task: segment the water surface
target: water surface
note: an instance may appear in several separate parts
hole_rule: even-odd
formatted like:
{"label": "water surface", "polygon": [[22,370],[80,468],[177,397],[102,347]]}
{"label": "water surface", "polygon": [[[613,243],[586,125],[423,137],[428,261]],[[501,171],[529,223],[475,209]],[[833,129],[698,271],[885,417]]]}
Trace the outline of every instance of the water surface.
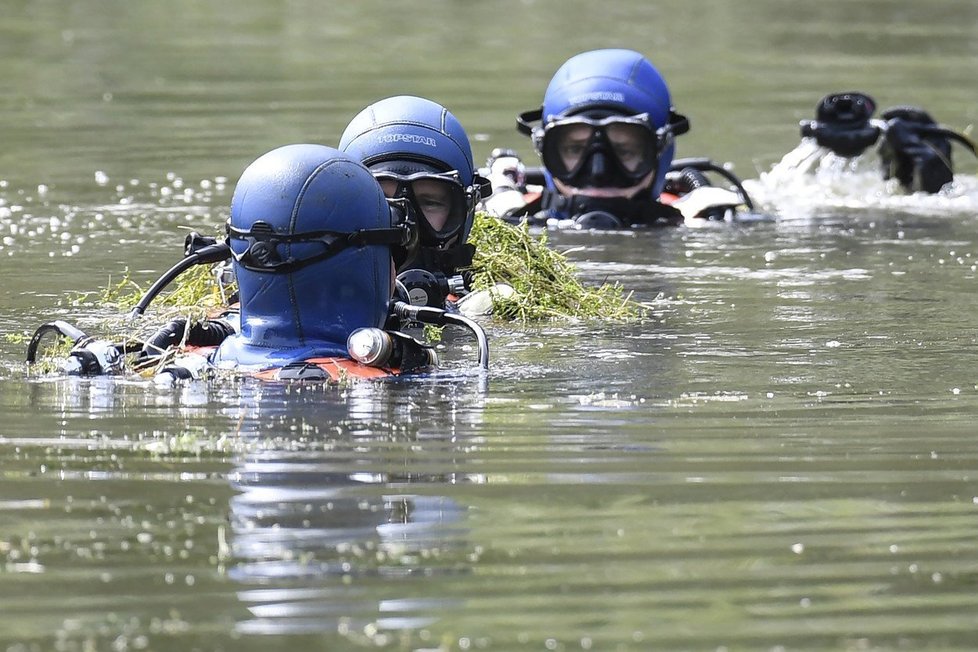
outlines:
{"label": "water surface", "polygon": [[[9,650],[586,650],[973,649],[978,569],[975,345],[976,164],[959,148],[956,187],[941,197],[902,197],[870,173],[803,179],[772,167],[798,143],[798,125],[826,92],[859,88],[885,106],[915,102],[959,130],[976,121],[977,7],[958,2],[683,3],[536,1],[358,3],[269,2],[77,3],[15,1],[0,27],[0,483],[0,647]],[[538,105],[551,72],[572,53],[611,45],[639,48],[660,67],[694,130],[679,141],[679,154],[730,160],[773,220],[646,233],[551,233],[550,244],[569,253],[588,283],[617,281],[654,309],[646,323],[489,324],[493,365],[487,381],[468,370],[475,352],[450,339],[443,374],[399,383],[335,388],[219,383],[160,388],[139,380],[28,377],[22,362],[27,336],[42,322],[59,317],[96,330],[111,314],[91,292],[129,276],[144,285],[179,256],[186,231],[218,232],[238,174],[258,154],[289,141],[335,143],[348,119],[372,101],[401,91],[429,96],[450,106],[472,135],[477,161],[502,144],[534,156],[514,128],[515,113]]]}

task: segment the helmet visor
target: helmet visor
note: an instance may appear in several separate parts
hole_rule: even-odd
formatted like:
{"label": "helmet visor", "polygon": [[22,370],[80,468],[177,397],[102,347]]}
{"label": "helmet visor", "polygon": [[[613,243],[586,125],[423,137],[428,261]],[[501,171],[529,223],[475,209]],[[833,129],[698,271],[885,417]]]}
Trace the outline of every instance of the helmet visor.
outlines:
{"label": "helmet visor", "polygon": [[441,246],[457,234],[465,223],[468,212],[468,194],[462,185],[457,172],[450,172],[437,174],[424,172],[408,175],[403,175],[385,171],[375,173],[375,177],[380,184],[386,196],[390,198],[407,198],[417,214],[423,218],[421,225],[422,243],[429,246]]}
{"label": "helmet visor", "polygon": [[672,133],[667,129],[655,131],[647,113],[634,116],[614,116],[598,119],[576,116],[552,121],[544,127],[541,148],[543,163],[553,176],[568,184],[579,187],[586,185],[596,154],[600,154],[605,168],[600,171],[607,177],[605,185],[629,186],[636,183],[656,169],[660,154],[672,141]]}

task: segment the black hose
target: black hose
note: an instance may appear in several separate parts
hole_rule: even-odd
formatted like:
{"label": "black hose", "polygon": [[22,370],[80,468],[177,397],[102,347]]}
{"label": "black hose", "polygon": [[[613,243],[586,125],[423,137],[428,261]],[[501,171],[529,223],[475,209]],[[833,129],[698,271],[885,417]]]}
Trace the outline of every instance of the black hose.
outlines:
{"label": "black hose", "polygon": [[215,320],[200,321],[192,323],[188,329],[186,318],[177,318],[160,328],[146,341],[141,350],[141,357],[154,357],[160,355],[170,348],[178,345],[186,341],[187,345],[200,347],[217,346],[230,335],[234,333],[233,327],[226,322]]}
{"label": "black hose", "polygon": [[525,169],[525,183],[528,185],[546,185],[546,170],[541,166],[527,166]]}
{"label": "black hose", "polygon": [[391,312],[401,318],[428,324],[442,326],[450,323],[468,328],[476,337],[479,348],[479,363],[482,369],[489,370],[489,352],[488,339],[484,330],[477,322],[463,315],[448,312],[444,310],[427,306],[416,306],[399,301],[391,303]]}
{"label": "black hose", "polygon": [[681,170],[678,175],[678,179],[680,183],[679,187],[683,188],[688,187],[691,191],[703,187],[707,187],[711,185],[705,174],[700,170],[690,167],[686,167]]}
{"label": "black hose", "polygon": [[113,343],[103,340],[98,340],[87,335],[79,329],[61,320],[57,320],[52,322],[46,323],[37,328],[30,341],[27,349],[26,362],[31,365],[36,362],[38,350],[41,342],[45,335],[53,333],[60,337],[68,338],[72,341],[73,349],[68,355],[68,359],[76,359],[80,364],[80,370],[83,375],[102,373],[103,370],[96,354],[91,351],[93,346],[104,350],[113,349],[116,356],[131,354],[139,350],[139,344],[134,342]]}
{"label": "black hose", "polygon": [[55,333],[59,336],[71,339],[74,344],[86,337],[85,333],[79,329],[61,320],[57,320],[52,322],[46,323],[37,328],[30,341],[27,350],[26,362],[31,365],[36,361],[37,351],[44,336],[49,333]]}
{"label": "black hose", "polygon": [[962,134],[945,127],[939,126],[921,129],[925,133],[945,137],[962,145],[975,156],[978,157],[978,151],[976,148],[975,143],[966,136]]}
{"label": "black hose", "polygon": [[726,179],[736,187],[748,209],[753,211],[755,208],[754,204],[739,178],[730,171],[708,158],[702,157],[688,158],[675,159],[672,163],[670,171],[680,171],[684,168],[692,168],[702,172],[709,171],[715,172]]}

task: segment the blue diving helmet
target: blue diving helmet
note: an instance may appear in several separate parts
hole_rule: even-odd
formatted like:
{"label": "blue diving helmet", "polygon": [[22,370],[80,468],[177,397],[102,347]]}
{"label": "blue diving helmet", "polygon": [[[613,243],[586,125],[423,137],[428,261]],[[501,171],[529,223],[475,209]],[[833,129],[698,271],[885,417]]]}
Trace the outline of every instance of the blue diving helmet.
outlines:
{"label": "blue diving helmet", "polygon": [[261,369],[283,365],[312,357],[347,356],[347,336],[358,328],[383,326],[392,292],[392,259],[417,242],[417,232],[404,202],[390,202],[368,170],[356,160],[331,147],[309,144],[283,146],[263,155],[246,168],[236,186],[232,199],[228,236],[240,298],[240,333],[224,340],[215,355],[215,363]]}
{"label": "blue diving helmet", "polygon": [[464,245],[472,227],[476,205],[482,195],[488,194],[488,182],[476,174],[471,148],[467,135],[460,123],[444,106],[423,98],[412,96],[395,96],[377,102],[367,107],[354,117],[341,136],[339,149],[354,157],[368,167],[381,184],[389,197],[405,197],[412,203],[418,216],[421,247],[447,251]]}
{"label": "blue diving helmet", "polygon": [[652,198],[659,197],[674,155],[674,137],[689,131],[689,120],[673,110],[668,89],[661,75],[651,63],[638,52],[624,49],[602,49],[579,54],[566,61],[557,71],[547,87],[541,108],[523,113],[517,118],[518,130],[531,137],[547,171],[549,186],[553,187],[553,178],[572,188],[628,188],[642,184],[648,177]]}

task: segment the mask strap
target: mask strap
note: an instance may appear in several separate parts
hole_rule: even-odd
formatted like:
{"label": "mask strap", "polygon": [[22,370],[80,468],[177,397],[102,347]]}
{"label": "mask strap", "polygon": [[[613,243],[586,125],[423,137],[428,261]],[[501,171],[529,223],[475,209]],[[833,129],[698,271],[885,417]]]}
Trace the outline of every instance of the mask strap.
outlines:
{"label": "mask strap", "polygon": [[492,185],[489,179],[479,174],[475,174],[473,181],[473,186],[478,190],[478,197],[476,200],[489,197],[492,193]]}
{"label": "mask strap", "polygon": [[517,131],[522,134],[528,136],[532,136],[535,127],[530,123],[542,121],[543,108],[542,107],[522,112],[517,117]]}
{"label": "mask strap", "polygon": [[690,122],[687,116],[678,113],[671,109],[670,110],[667,125],[667,127],[673,136],[678,136],[689,132],[691,128]]}
{"label": "mask strap", "polygon": [[[392,248],[407,245],[413,236],[410,224],[402,224],[392,228],[372,229],[363,229],[350,233],[340,233],[329,231],[321,231],[293,234],[275,234],[267,223],[257,221],[251,230],[245,231],[228,226],[229,239],[243,240],[249,243],[248,249],[240,254],[232,252],[234,260],[250,271],[283,274],[292,273],[310,265],[332,257],[349,247],[361,247],[371,245],[385,245]],[[311,244],[313,243],[325,244],[326,248],[320,253],[303,259],[289,258],[282,261],[276,247],[280,244]]]}
{"label": "mask strap", "polygon": [[[543,111],[542,105],[540,108],[523,112],[517,116],[517,131],[522,134],[530,137],[535,150],[542,153],[544,130],[542,123]],[[531,123],[537,123],[536,125]]]}

